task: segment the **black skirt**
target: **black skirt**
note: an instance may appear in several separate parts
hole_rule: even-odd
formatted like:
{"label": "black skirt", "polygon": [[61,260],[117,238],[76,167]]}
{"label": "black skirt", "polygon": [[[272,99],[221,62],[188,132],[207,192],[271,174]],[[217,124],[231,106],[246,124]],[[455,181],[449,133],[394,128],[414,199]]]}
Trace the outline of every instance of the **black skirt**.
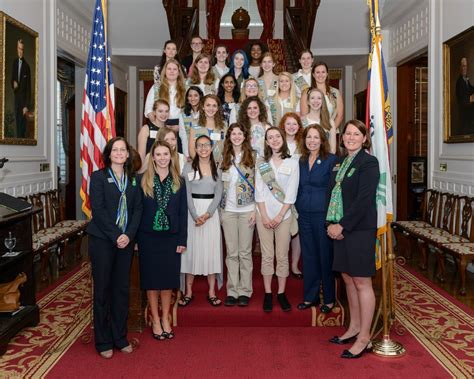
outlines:
{"label": "black skirt", "polygon": [[346,273],[352,277],[371,277],[375,275],[375,252],[376,230],[359,230],[361,231],[343,232],[344,239],[340,240],[334,240],[333,246],[334,252],[333,270]]}
{"label": "black skirt", "polygon": [[138,232],[137,239],[139,251],[140,277],[141,288],[144,290],[155,290],[174,289],[180,287],[180,276],[181,254],[176,252],[178,241],[178,234],[174,234],[165,231],[161,232],[151,232],[153,233]]}

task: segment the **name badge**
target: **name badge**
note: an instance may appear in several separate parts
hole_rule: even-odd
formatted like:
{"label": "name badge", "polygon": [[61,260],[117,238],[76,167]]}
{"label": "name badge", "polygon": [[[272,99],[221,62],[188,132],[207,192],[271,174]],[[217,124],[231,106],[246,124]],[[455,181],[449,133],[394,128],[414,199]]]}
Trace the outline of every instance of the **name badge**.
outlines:
{"label": "name badge", "polygon": [[229,173],[227,172],[223,172],[221,176],[222,181],[226,182],[230,181],[231,177]]}
{"label": "name badge", "polygon": [[267,95],[271,97],[274,96],[276,91],[274,90],[267,90]]}
{"label": "name badge", "polygon": [[114,179],[109,177],[108,179],[108,183],[113,183],[114,181],[112,180]]}
{"label": "name badge", "polygon": [[221,133],[219,132],[212,132],[210,137],[212,141],[217,141],[221,140]]}
{"label": "name badge", "polygon": [[159,131],[155,130],[151,130],[149,134],[149,137],[155,139],[156,139],[157,136],[157,132]]}
{"label": "name badge", "polygon": [[280,167],[278,171],[280,172],[278,173],[281,173],[285,175],[290,175],[291,173],[291,168],[289,167]]}
{"label": "name badge", "polygon": [[198,171],[194,172],[192,172],[188,173],[188,179],[189,181],[198,180],[200,179],[200,175]]}

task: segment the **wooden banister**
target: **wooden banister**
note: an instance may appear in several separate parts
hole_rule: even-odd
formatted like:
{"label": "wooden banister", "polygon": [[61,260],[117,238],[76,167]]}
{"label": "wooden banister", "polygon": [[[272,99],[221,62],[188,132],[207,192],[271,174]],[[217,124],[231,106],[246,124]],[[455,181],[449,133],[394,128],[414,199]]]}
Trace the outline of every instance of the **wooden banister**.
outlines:
{"label": "wooden banister", "polygon": [[290,6],[290,0],[285,0],[284,6],[285,12],[284,17],[285,25],[284,32],[285,40],[287,43],[287,49],[290,55],[288,58],[292,66],[297,67],[300,53],[306,48],[310,48],[314,29],[317,12],[317,10],[320,4],[320,0],[296,0],[294,6]]}
{"label": "wooden banister", "polygon": [[175,1],[167,0],[163,0],[163,5],[166,11],[171,39],[172,39],[177,43],[178,55],[181,59],[189,52],[190,46],[190,41],[193,35],[197,34],[199,18],[198,19],[199,0],[193,0],[192,6],[188,8],[188,2],[184,0]]}

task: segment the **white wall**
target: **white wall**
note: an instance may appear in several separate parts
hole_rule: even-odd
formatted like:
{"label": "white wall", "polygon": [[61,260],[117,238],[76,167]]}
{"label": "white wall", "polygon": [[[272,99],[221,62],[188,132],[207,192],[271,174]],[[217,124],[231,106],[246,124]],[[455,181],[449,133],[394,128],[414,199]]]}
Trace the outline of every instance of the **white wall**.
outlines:
{"label": "white wall", "polygon": [[[50,25],[54,22],[54,6],[55,0],[50,1],[42,0],[0,0],[0,9],[5,13],[31,28],[39,34],[38,91],[38,142],[36,146],[0,145],[1,157],[5,156],[10,160],[0,172],[0,191],[16,196],[20,196],[49,189],[54,186],[55,176],[53,160],[54,156],[51,150],[54,135],[51,131],[55,121],[55,103],[48,100],[54,97],[55,86],[50,79],[52,72],[55,78],[56,64],[55,58],[51,62],[51,55],[54,51],[55,37]],[[40,172],[40,163],[50,163],[50,171]],[[15,57],[5,57],[7,64]]]}
{"label": "white wall", "polygon": [[[430,117],[429,123],[430,133],[430,142],[432,146],[430,158],[433,162],[432,169],[432,186],[439,189],[474,196],[474,143],[447,144],[442,141],[444,136],[443,129],[444,122],[443,107],[443,63],[442,48],[443,42],[472,26],[474,22],[474,0],[452,0],[438,1],[430,0],[430,15],[434,21],[430,33],[431,38],[429,56],[430,75],[429,94],[436,94],[430,99]],[[447,163],[447,172],[438,171],[441,163]]]}

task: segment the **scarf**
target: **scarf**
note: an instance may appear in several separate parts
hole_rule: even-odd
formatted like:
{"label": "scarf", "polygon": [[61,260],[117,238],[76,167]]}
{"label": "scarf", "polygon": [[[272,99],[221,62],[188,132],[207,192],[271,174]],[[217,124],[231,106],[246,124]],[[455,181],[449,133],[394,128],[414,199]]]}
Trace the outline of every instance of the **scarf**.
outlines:
{"label": "scarf", "polygon": [[128,183],[128,177],[124,172],[119,181],[115,175],[115,174],[111,168],[109,168],[109,174],[112,178],[120,193],[120,197],[117,211],[116,224],[124,234],[128,223],[128,212],[127,205],[126,190]]}
{"label": "scarf", "polygon": [[336,183],[331,193],[326,220],[332,223],[338,223],[342,218],[344,214],[343,208],[343,204],[342,191],[341,184],[345,176],[347,171],[351,164],[356,154],[345,158],[337,173],[335,180]]}
{"label": "scarf", "polygon": [[158,207],[157,211],[155,215],[153,226],[153,230],[158,231],[166,231],[170,229],[169,220],[165,212],[169,202],[172,191],[172,180],[169,174],[162,184],[160,181],[159,175],[155,175],[153,185],[154,197],[157,203]]}

